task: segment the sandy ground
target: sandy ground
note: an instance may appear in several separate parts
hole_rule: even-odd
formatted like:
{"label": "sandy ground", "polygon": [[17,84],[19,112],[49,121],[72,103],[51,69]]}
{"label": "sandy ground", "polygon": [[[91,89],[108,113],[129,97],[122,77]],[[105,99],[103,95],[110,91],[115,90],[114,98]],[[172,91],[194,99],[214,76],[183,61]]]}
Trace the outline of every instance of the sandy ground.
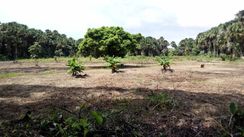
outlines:
{"label": "sandy ground", "polygon": [[[88,67],[85,71],[89,76],[85,78],[74,78],[67,74],[65,64],[59,63],[41,63],[40,67],[36,67],[32,64],[14,64],[10,62],[0,62],[0,73],[17,72],[22,74],[12,78],[4,78],[0,79],[0,120],[5,120],[17,118],[29,109],[35,113],[45,112],[51,106],[60,106],[72,110],[78,105],[83,102],[88,102],[92,104],[96,104],[96,102],[103,101],[104,105],[99,107],[111,107],[109,102],[113,100],[121,100],[126,99],[131,102],[142,99],[152,92],[166,92],[179,102],[179,108],[171,115],[175,114],[175,117],[171,117],[167,120],[179,126],[186,124],[193,123],[194,119],[200,119],[203,126],[210,127],[214,120],[223,115],[229,115],[228,110],[228,105],[232,100],[244,106],[244,64],[233,64],[221,62],[215,62],[205,63],[205,68],[200,68],[201,62],[188,61],[184,62],[176,62],[170,67],[174,69],[173,73],[170,72],[162,73],[159,66],[155,64],[142,65],[138,64],[130,65],[133,67],[121,69],[121,73],[111,74],[111,70],[100,67]],[[148,114],[142,115],[144,123],[150,122],[159,128],[164,128],[163,121],[163,114],[152,114],[153,118]],[[89,66],[101,66],[105,64],[89,64]],[[199,125],[198,121],[195,125]]]}

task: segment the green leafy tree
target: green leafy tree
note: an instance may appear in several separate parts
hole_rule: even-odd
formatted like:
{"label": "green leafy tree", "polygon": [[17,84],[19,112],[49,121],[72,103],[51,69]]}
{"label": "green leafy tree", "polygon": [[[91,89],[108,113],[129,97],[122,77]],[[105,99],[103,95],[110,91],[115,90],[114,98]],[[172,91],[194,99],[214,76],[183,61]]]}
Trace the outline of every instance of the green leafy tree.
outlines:
{"label": "green leafy tree", "polygon": [[190,38],[186,38],[184,39],[179,42],[178,53],[178,55],[191,55],[194,47],[195,47],[195,43],[194,39]]}
{"label": "green leafy tree", "polygon": [[29,49],[29,53],[31,54],[31,58],[35,59],[36,65],[37,67],[38,65],[38,59],[40,56],[41,52],[42,48],[41,50],[41,45],[37,42],[35,42],[34,45],[30,46]]}
{"label": "green leafy tree", "polygon": [[179,50],[176,43],[174,42],[176,41],[172,41],[170,44],[171,47],[173,47],[169,49],[169,54],[174,55],[178,55],[178,51],[179,53],[178,49]]}
{"label": "green leafy tree", "polygon": [[81,55],[86,56],[92,55],[93,57],[112,56],[117,56],[122,57],[124,56],[130,51],[134,52],[135,48],[136,50],[136,45],[131,34],[127,32],[124,31],[123,28],[119,27],[102,27],[100,28],[88,29],[88,30],[83,41],[80,43],[79,47],[79,51]]}
{"label": "green leafy tree", "polygon": [[170,44],[171,47],[175,49],[177,49],[177,43],[176,45],[175,41],[172,41]]}
{"label": "green leafy tree", "polygon": [[146,37],[142,38],[141,43],[141,54],[147,56],[156,56],[160,55],[167,54],[168,50],[168,48],[167,48],[169,45],[168,41],[166,40],[162,37],[161,37],[158,39],[154,38],[150,36],[148,37]]}

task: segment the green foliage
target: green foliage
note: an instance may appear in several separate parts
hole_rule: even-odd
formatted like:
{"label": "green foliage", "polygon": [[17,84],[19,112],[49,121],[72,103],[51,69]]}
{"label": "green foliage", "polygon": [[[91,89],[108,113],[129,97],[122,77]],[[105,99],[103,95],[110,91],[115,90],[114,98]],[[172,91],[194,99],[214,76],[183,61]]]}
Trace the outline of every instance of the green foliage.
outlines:
{"label": "green foliage", "polygon": [[231,102],[229,106],[229,109],[232,115],[235,115],[237,113],[238,109],[238,107],[236,103],[232,102]]}
{"label": "green foliage", "polygon": [[9,78],[16,77],[22,75],[22,73],[19,73],[12,72],[8,73],[0,73],[0,79]]}
{"label": "green foliage", "polygon": [[223,61],[227,60],[228,56],[225,54],[221,53],[220,56],[221,60]]}
{"label": "green foliage", "polygon": [[141,41],[140,40],[140,45],[141,45],[139,49],[141,55],[146,56],[155,56],[164,55],[168,53],[168,50],[169,42],[162,37],[161,37],[158,39],[154,38],[150,36],[148,37],[143,37]]}
{"label": "green foliage", "polygon": [[233,102],[232,101],[229,105],[229,110],[231,114],[231,116],[229,122],[228,128],[227,128],[229,132],[228,134],[231,135],[235,135],[235,136],[237,135],[241,137],[244,137],[244,109],[242,109],[238,106],[239,105]]}
{"label": "green foliage", "polygon": [[76,58],[71,58],[73,59],[68,60],[68,64],[67,65],[69,68],[68,72],[73,74],[71,75],[73,76],[77,76],[81,73],[79,72],[82,72],[85,68],[83,65],[79,64]]}
{"label": "green foliage", "polygon": [[150,103],[149,105],[153,107],[153,109],[159,108],[157,109],[168,108],[172,108],[176,106],[176,104],[175,100],[168,95],[169,94],[163,93],[153,93],[152,95],[148,96],[148,99]]}
{"label": "green foliage", "polygon": [[37,67],[38,65],[38,60],[37,60],[40,56],[41,52],[42,48],[41,50],[41,45],[37,42],[35,42],[34,45],[30,46],[28,50],[31,55],[31,58],[35,59],[35,63]]}
{"label": "green foliage", "polygon": [[79,51],[83,56],[87,56],[92,55],[93,57],[112,56],[118,56],[122,57],[126,55],[129,52],[134,52],[136,48],[136,41],[137,40],[133,39],[132,34],[125,32],[123,28],[119,27],[103,27],[99,28],[89,29],[85,35],[85,39],[80,43],[79,47]]}
{"label": "green foliage", "polygon": [[41,53],[41,49],[42,51],[41,46],[38,42],[36,42],[31,46],[29,48],[29,50],[28,50],[31,55],[31,58],[35,58],[33,59],[39,58],[39,57]]}
{"label": "green foliage", "polygon": [[179,42],[179,46],[176,48],[177,54],[178,55],[182,56],[183,55],[191,55],[198,54],[199,51],[195,44],[195,40],[191,38],[186,38],[184,39]]}
{"label": "green foliage", "polygon": [[105,57],[104,60],[108,63],[108,67],[112,69],[112,73],[114,73],[118,71],[118,64],[121,62],[117,59],[119,58],[113,57]]}
{"label": "green foliage", "polygon": [[126,55],[137,55],[154,56],[158,55],[165,54],[168,52],[167,46],[169,46],[169,42],[162,37],[161,36],[158,40],[152,37],[143,37],[140,33],[138,34],[131,34],[127,32],[125,32],[123,28],[119,27],[103,27],[99,28],[89,29],[88,30],[85,36],[85,39],[80,43],[79,47],[79,51],[81,55],[86,56],[92,55],[93,57],[112,56],[116,56],[123,57]]}
{"label": "green foliage", "polygon": [[159,63],[163,68],[163,70],[165,70],[166,71],[169,67],[170,69],[170,63],[171,65],[170,58],[169,56],[160,56],[162,57],[158,57],[157,60]]}
{"label": "green foliage", "polygon": [[230,21],[212,28],[209,30],[205,32],[198,34],[197,38],[196,39],[196,44],[199,49],[205,53],[209,53],[213,55],[214,56],[218,56],[222,54],[225,54],[229,56],[234,58],[238,57],[243,56],[244,50],[244,36],[243,38],[244,32],[244,21],[242,18],[241,13],[240,11],[237,15],[236,19]]}
{"label": "green foliage", "polygon": [[4,61],[8,60],[6,56],[0,54],[0,61]]}
{"label": "green foliage", "polygon": [[[104,117],[99,113],[95,111],[92,111],[91,113],[91,117],[89,116],[82,118],[78,118],[70,116],[66,118],[61,114],[56,114],[48,119],[42,121],[40,126],[41,128],[41,135],[48,136],[62,136],[66,137],[75,136],[81,136],[85,137],[89,135],[87,134],[91,134],[96,130],[95,126],[98,125],[102,125],[104,120]],[[94,117],[95,121],[93,123],[93,119]]]}
{"label": "green foliage", "polygon": [[[75,40],[71,38],[67,38],[67,36],[63,34],[59,34],[58,31],[54,30],[54,31],[47,30],[44,32],[40,30],[32,29],[29,28],[25,25],[14,22],[11,22],[7,23],[0,23],[0,55],[4,55],[7,59],[28,58],[30,57],[28,50],[30,46],[35,44],[35,42],[38,42],[41,47],[41,52],[38,57],[47,57],[60,56],[60,55],[65,56],[73,55],[77,50],[77,44]],[[59,51],[59,55],[57,55],[56,55],[55,51]]]}
{"label": "green foliage", "polygon": [[104,120],[102,116],[102,115],[95,111],[92,111],[91,114],[95,119],[96,123],[100,125],[102,125],[104,121]]}
{"label": "green foliage", "polygon": [[229,60],[230,61],[234,61],[238,59],[237,57],[233,57],[232,55],[228,55],[221,53],[220,56],[221,60],[224,61]]}
{"label": "green foliage", "polygon": [[229,124],[225,123],[221,125],[223,133],[222,134],[222,135],[227,137],[228,136],[244,137],[244,109],[241,108],[237,103],[231,102],[229,105],[229,110],[231,114],[230,118],[229,119]]}

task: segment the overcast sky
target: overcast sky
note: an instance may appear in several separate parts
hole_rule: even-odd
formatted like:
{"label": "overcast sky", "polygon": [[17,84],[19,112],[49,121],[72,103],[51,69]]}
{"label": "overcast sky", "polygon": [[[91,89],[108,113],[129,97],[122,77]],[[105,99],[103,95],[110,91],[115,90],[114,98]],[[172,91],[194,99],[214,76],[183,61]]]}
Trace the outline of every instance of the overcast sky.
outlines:
{"label": "overcast sky", "polygon": [[161,36],[165,37],[169,41],[173,40],[178,42],[185,37],[190,37],[195,38],[198,33],[204,31],[221,23],[234,19],[234,15],[239,11],[244,9],[244,0],[0,0],[0,22],[6,22],[15,21],[19,23],[25,24],[32,28],[58,30],[58,31],[76,39],[83,37],[89,27],[90,28],[105,26],[122,26],[127,31],[134,33],[141,33],[145,36],[152,36],[157,38]]}

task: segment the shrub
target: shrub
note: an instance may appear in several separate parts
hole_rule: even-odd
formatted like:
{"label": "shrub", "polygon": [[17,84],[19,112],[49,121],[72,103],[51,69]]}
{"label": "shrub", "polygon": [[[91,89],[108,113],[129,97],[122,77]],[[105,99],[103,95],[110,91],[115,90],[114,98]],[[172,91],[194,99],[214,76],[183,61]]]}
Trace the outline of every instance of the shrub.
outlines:
{"label": "shrub", "polygon": [[108,63],[108,67],[111,68],[113,74],[114,73],[118,71],[118,64],[121,62],[117,59],[119,58],[111,57],[105,57],[104,60]]}
{"label": "shrub", "polygon": [[220,57],[222,61],[224,61],[229,58],[228,57],[226,54],[222,54],[221,52]]}
{"label": "shrub", "polygon": [[78,76],[82,71],[83,73],[84,68],[85,69],[83,65],[79,64],[76,58],[72,58],[71,60],[68,60],[68,62],[67,66],[69,66],[69,68],[68,72],[73,74],[71,75],[73,76]]}
{"label": "shrub", "polygon": [[166,70],[170,69],[170,63],[171,65],[170,58],[167,56],[162,56],[158,58],[157,59],[157,60],[161,66],[162,66],[164,71],[168,71]]}
{"label": "shrub", "polygon": [[42,48],[41,50],[41,45],[37,42],[36,42],[31,46],[30,46],[28,50],[31,55],[31,58],[35,59],[35,65],[38,66],[38,60],[37,60],[40,56],[41,52]]}
{"label": "shrub", "polygon": [[222,61],[227,61],[225,60],[234,61],[238,59],[238,57],[230,55],[222,54],[220,54],[220,57]]}
{"label": "shrub", "polygon": [[7,57],[1,54],[0,55],[0,61],[6,61],[7,59]]}
{"label": "shrub", "polygon": [[231,114],[231,116],[229,122],[229,127],[232,135],[239,135],[240,137],[244,137],[244,110],[239,107],[238,104],[237,104],[233,102],[232,103],[231,102],[229,106],[229,110]]}
{"label": "shrub", "polygon": [[94,131],[98,130],[94,127],[102,125],[104,122],[104,118],[100,113],[96,111],[92,111],[91,114],[82,118],[78,118],[71,116],[70,116],[66,118],[61,114],[56,114],[48,119],[42,120],[40,127],[41,131],[41,134],[45,136],[76,136],[85,137],[87,136],[96,135],[96,132]]}

